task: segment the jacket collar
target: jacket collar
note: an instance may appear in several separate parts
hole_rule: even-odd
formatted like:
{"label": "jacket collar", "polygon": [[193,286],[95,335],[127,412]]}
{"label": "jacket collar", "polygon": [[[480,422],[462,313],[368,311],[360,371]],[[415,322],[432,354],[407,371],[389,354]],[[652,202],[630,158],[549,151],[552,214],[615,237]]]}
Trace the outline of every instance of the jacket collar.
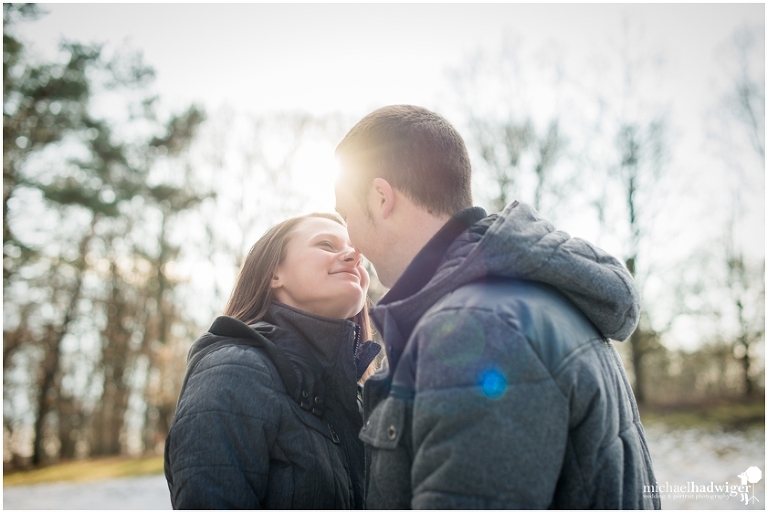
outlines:
{"label": "jacket collar", "polygon": [[[336,389],[336,393],[347,399],[349,404],[354,404],[357,391],[357,382],[381,349],[380,345],[373,341],[361,341],[361,327],[354,322],[344,319],[334,319],[308,313],[278,302],[273,302],[261,325],[268,323],[275,326],[275,330],[271,338],[284,353],[290,362],[300,370],[301,380],[304,386],[302,394],[307,391],[313,403],[320,399],[320,404],[312,404],[313,412],[316,406],[321,412],[325,403],[326,385]],[[303,408],[303,398],[298,401]]]}
{"label": "jacket collar", "polygon": [[294,346],[301,346],[310,350],[319,363],[323,370],[332,374],[337,366],[348,361],[351,366],[354,362],[355,345],[359,342],[359,326],[353,322],[345,319],[333,319],[308,313],[278,302],[273,302],[263,320],[278,327],[279,341],[282,348],[288,349]]}
{"label": "jacket collar", "polygon": [[487,216],[486,211],[479,207],[471,207],[458,212],[437,232],[415,257],[395,284],[372,311],[371,314],[384,339],[391,370],[395,368],[409,336],[422,312],[413,312],[410,316],[392,315],[392,309],[419,292],[428,284],[443,261],[446,253],[455,240],[471,226]]}
{"label": "jacket collar", "polygon": [[277,339],[285,351],[294,354],[293,348],[300,351],[294,357],[300,360],[308,347],[317,362],[321,371],[333,376],[337,376],[357,381],[381,350],[381,345],[371,340],[367,341],[361,340],[361,328],[354,322],[344,319],[333,319],[308,313],[274,301],[264,320],[282,329],[276,331]]}
{"label": "jacket collar", "polygon": [[359,343],[360,329],[358,325],[345,319],[334,319],[313,315],[274,301],[264,320],[249,326],[233,318],[224,316],[217,318],[206,335],[197,341],[190,350],[190,359],[199,351],[223,338],[246,339],[257,338],[254,331],[266,338],[278,354],[267,351],[273,359],[286,361],[286,365],[276,365],[286,388],[295,388],[287,391],[302,407],[321,417],[326,400],[326,386],[350,390],[353,404],[356,391],[356,383],[359,377],[357,369],[366,359],[369,364],[381,348],[374,342]]}

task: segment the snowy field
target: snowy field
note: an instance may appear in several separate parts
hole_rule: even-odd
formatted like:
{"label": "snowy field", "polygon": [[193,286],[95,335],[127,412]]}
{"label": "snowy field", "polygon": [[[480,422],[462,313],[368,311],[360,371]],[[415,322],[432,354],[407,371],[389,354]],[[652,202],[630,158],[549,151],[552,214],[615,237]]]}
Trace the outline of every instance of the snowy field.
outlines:
{"label": "snowy field", "polygon": [[[645,427],[656,476],[660,488],[687,487],[690,481],[692,487],[713,489],[718,486],[741,486],[742,482],[738,476],[754,465],[765,473],[765,430],[753,428],[746,431],[716,432],[694,429],[672,429],[660,424]],[[764,477],[754,485],[748,484],[750,492],[745,496],[739,492],[723,497],[723,493],[711,492],[697,493],[661,492],[662,509],[753,510],[765,510],[765,481]]]}
{"label": "snowy field", "polygon": [[[765,472],[765,435],[762,429],[734,432],[713,432],[690,429],[671,429],[661,425],[647,426],[647,435],[658,482],[661,488],[687,487],[689,482],[696,487],[741,485],[738,475],[755,465]],[[78,483],[64,482],[26,486],[4,487],[3,509],[68,510],[109,509],[122,510],[167,510],[171,508],[167,485],[162,475],[126,478]],[[662,508],[676,510],[706,509],[751,510],[765,510],[765,480],[760,480],[756,485],[750,485],[748,494],[737,493],[726,498],[723,493],[687,493],[661,492]]]}
{"label": "snowy field", "polygon": [[12,486],[4,487],[3,498],[3,506],[5,510],[11,509],[58,510],[99,510],[103,509],[124,510],[172,510],[167,483],[163,475],[154,475],[131,478],[121,478],[83,482],[62,482],[24,486]]}

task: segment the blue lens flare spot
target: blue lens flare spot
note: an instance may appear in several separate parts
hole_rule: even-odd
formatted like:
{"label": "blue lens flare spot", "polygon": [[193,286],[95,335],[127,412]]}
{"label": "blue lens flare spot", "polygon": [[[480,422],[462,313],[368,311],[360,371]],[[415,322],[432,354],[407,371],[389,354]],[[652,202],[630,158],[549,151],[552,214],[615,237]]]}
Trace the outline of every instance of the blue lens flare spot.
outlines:
{"label": "blue lens flare spot", "polygon": [[479,385],[483,394],[490,399],[499,399],[504,395],[507,389],[507,380],[505,375],[498,369],[489,369],[482,373],[479,378]]}

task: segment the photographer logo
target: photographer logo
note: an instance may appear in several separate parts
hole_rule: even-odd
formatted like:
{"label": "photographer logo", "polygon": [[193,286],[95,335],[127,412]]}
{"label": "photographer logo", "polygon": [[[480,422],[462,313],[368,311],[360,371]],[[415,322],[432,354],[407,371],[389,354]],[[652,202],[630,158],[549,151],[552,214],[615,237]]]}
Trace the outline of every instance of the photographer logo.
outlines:
{"label": "photographer logo", "polygon": [[707,484],[699,484],[693,481],[689,481],[682,485],[667,482],[643,487],[643,496],[651,498],[658,498],[664,500],[679,500],[683,499],[708,500],[732,500],[738,498],[738,502],[748,505],[759,502],[755,494],[755,485],[762,480],[762,470],[755,466],[751,466],[736,476],[740,481],[736,483],[726,482],[722,485],[711,482]]}

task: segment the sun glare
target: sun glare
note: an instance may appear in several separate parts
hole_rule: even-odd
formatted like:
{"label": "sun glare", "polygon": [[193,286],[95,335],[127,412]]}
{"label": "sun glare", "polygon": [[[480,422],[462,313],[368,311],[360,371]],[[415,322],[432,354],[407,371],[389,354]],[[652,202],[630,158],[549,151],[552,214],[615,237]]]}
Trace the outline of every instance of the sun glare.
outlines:
{"label": "sun glare", "polygon": [[305,145],[297,156],[293,170],[294,174],[294,181],[297,191],[304,199],[303,210],[307,212],[312,211],[334,211],[335,203],[334,186],[339,173],[337,163],[334,154],[334,146],[326,142],[312,142]]}

